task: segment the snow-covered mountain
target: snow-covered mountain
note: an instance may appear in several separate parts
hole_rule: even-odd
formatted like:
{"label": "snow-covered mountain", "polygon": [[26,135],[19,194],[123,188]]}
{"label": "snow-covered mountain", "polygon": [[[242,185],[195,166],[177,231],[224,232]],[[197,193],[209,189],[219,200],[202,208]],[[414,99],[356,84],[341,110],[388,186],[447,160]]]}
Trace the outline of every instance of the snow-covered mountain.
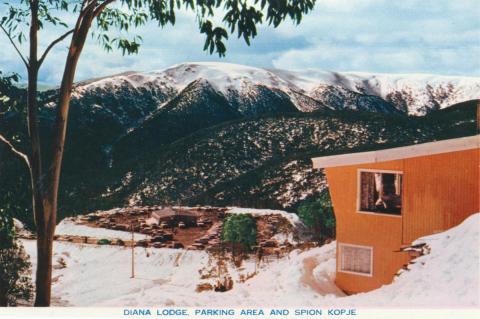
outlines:
{"label": "snow-covered mountain", "polygon": [[[310,157],[383,147],[390,147],[476,134],[476,108],[480,82],[478,78],[446,77],[422,75],[376,75],[314,71],[282,71],[219,63],[185,63],[160,71],[145,73],[132,72],[77,83],[73,93],[63,167],[60,216],[74,215],[87,210],[105,209],[130,203],[159,204],[238,206],[295,210],[304,200],[314,198],[326,185],[322,173],[312,170]],[[12,160],[0,145],[0,193],[13,189],[27,189],[28,173],[20,162]],[[40,113],[42,136],[50,135],[55,103],[57,90],[42,92]],[[0,117],[0,132],[7,136],[19,131],[27,137],[26,126],[20,113]],[[31,206],[30,194],[22,192],[22,204],[26,210]],[[409,114],[427,114],[423,116],[407,117],[407,108]],[[448,107],[452,102],[469,101]]]}
{"label": "snow-covered mountain", "polygon": [[300,111],[310,111],[325,107],[333,109],[351,109],[392,112],[391,106],[409,115],[423,115],[432,109],[444,108],[450,105],[480,97],[480,77],[443,76],[426,74],[373,74],[357,72],[347,72],[343,73],[317,70],[292,71],[257,68],[248,66],[225,63],[198,62],[178,64],[164,70],[145,73],[133,72],[77,83],[74,95],[78,98],[92,91],[100,91],[105,90],[111,92],[126,90],[132,92],[139,91],[163,96],[158,101],[158,107],[196,81],[205,80],[243,113],[253,112],[248,106],[254,107],[267,90],[288,97]]}

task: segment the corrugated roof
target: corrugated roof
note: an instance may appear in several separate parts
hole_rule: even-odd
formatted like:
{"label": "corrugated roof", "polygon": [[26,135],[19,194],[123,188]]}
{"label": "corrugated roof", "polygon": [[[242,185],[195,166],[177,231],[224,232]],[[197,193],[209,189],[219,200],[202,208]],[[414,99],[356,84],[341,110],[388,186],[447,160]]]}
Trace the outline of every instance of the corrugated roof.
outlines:
{"label": "corrugated roof", "polygon": [[381,162],[430,155],[452,152],[478,148],[480,144],[480,135],[475,135],[466,137],[452,139],[400,147],[374,151],[336,155],[322,157],[312,158],[313,166],[315,168],[323,168],[361,164]]}

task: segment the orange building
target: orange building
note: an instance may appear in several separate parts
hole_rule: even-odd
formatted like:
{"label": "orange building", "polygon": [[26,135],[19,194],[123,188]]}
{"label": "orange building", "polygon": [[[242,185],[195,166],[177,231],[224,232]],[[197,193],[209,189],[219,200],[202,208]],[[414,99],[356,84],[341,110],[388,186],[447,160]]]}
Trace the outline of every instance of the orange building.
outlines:
{"label": "orange building", "polygon": [[376,151],[313,158],[313,168],[325,168],[336,219],[337,253],[336,284],[347,293],[365,292],[392,282],[394,276],[410,259],[408,254],[399,250],[419,237],[443,231],[460,223],[471,214],[480,211],[479,194],[480,135]]}

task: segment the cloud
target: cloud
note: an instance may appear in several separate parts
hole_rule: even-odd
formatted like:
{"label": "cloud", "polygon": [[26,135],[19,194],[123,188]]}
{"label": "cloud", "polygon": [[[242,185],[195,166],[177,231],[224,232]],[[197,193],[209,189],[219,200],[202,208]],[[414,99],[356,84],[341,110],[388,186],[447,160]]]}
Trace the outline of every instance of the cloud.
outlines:
{"label": "cloud", "polygon": [[[358,71],[403,73],[418,72],[450,74],[480,75],[480,26],[479,17],[480,3],[475,1],[455,1],[455,5],[448,1],[415,0],[401,1],[383,1],[379,0],[351,2],[342,9],[346,12],[334,11],[330,7],[335,3],[344,3],[331,0],[323,2],[323,6],[318,7],[314,14],[307,17],[303,31],[308,35],[309,45],[301,49],[291,48],[281,53],[272,63],[278,68],[318,68],[339,71]],[[293,34],[291,29],[281,29],[288,36]]]}
{"label": "cloud", "polygon": [[415,47],[395,48],[379,48],[367,51],[357,47],[335,46],[328,44],[319,44],[312,48],[303,50],[291,50],[283,54],[272,62],[276,68],[291,69],[320,68],[335,71],[362,71],[386,73],[436,73],[431,71],[441,69],[443,74],[458,75],[480,75],[480,64],[476,62],[480,53],[480,47],[468,50],[460,50],[444,48],[436,50],[422,50]]}

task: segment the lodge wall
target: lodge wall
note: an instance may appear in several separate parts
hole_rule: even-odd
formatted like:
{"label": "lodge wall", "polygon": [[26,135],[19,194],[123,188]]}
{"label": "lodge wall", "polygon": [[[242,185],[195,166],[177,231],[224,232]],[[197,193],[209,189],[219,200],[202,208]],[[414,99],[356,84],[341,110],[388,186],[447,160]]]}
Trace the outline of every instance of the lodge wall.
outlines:
{"label": "lodge wall", "polygon": [[[337,269],[336,284],[348,293],[353,293],[372,290],[391,282],[398,270],[411,259],[407,254],[399,251],[402,246],[420,237],[445,230],[460,223],[471,214],[480,211],[479,194],[479,169],[480,149],[470,150],[375,163],[325,168],[337,223]],[[402,216],[394,216],[371,213],[361,213],[357,211],[358,169],[390,170],[403,172],[403,181]],[[339,247],[341,243],[373,247],[373,272],[371,276],[353,274],[339,271]]]}

